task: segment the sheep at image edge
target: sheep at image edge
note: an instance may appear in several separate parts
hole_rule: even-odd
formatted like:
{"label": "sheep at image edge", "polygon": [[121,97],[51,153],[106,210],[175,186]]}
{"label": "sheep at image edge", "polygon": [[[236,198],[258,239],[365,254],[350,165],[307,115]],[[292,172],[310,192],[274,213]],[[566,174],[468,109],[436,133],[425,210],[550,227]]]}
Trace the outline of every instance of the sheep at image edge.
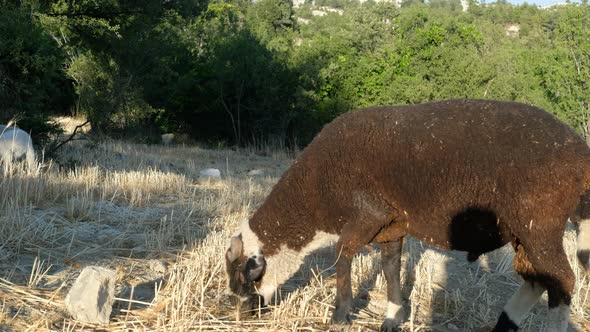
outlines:
{"label": "sheep at image edge", "polygon": [[337,118],[323,129],[276,184],[270,194],[249,220],[244,222],[232,237],[225,257],[229,291],[247,305],[269,304],[278,288],[298,270],[305,256],[318,249],[335,243],[338,259],[336,264],[337,288],[332,324],[350,324],[349,314],[353,309],[351,282],[351,263],[354,255],[366,244],[376,243],[380,245],[383,270],[387,283],[388,305],[381,331],[395,331],[405,318],[400,287],[400,261],[403,237],[410,235],[426,243],[448,250],[466,251],[469,261],[511,242],[515,250],[514,269],[524,278],[524,283],[504,308],[493,331],[516,331],[530,309],[547,289],[549,312],[546,326],[549,331],[566,331],[575,276],[568,262],[562,243],[567,220],[570,216],[578,223],[578,256],[587,271],[589,266],[590,231],[590,150],[582,137],[546,111],[519,103],[476,100],[452,100],[410,106],[369,108],[352,111]]}
{"label": "sheep at image edge", "polygon": [[25,159],[28,169],[33,171],[36,162],[35,153],[30,135],[26,132],[19,128],[15,127],[9,123],[8,126],[0,125],[0,163],[4,163],[6,168],[11,164]]}

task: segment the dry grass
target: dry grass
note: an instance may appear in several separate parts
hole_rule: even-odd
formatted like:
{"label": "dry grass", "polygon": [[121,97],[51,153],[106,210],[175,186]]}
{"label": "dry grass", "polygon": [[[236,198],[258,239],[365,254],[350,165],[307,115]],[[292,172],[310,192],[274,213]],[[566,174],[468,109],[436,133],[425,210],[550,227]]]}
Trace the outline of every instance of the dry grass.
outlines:
{"label": "dry grass", "polygon": [[[311,256],[302,270],[282,289],[281,302],[268,311],[249,316],[237,317],[226,296],[223,257],[227,240],[240,221],[252,213],[291,162],[288,154],[267,149],[262,155],[254,151],[210,151],[194,147],[166,147],[128,144],[114,141],[102,143],[78,142],[64,148],[58,162],[29,173],[18,171],[0,176],[0,330],[38,331],[49,330],[79,331],[100,329],[105,331],[154,330],[158,331],[197,330],[233,331],[326,330],[335,294],[334,253],[330,250]],[[403,259],[403,277],[409,320],[403,327],[404,331],[470,331],[493,326],[502,307],[520,281],[511,268],[512,249],[504,248],[489,255],[480,263],[468,264],[462,254],[447,254],[410,239],[406,244]],[[70,319],[64,311],[63,300],[72,282],[85,265],[99,265],[115,269],[118,274],[116,301],[110,325],[101,327],[83,325]],[[358,308],[352,330],[374,330],[379,328],[385,307],[385,281],[381,273],[378,251],[371,247],[360,254],[353,265],[355,301]],[[590,308],[588,280],[573,263],[577,278],[577,291],[573,300],[572,325],[587,331]],[[525,322],[525,331],[536,331],[543,327],[546,307],[540,302]],[[199,169],[214,167],[222,170],[222,180],[199,178]],[[563,241],[574,264],[575,248],[574,233],[569,230]],[[250,169],[263,169],[263,175],[247,176]],[[166,263],[166,272],[153,267],[155,262]]]}

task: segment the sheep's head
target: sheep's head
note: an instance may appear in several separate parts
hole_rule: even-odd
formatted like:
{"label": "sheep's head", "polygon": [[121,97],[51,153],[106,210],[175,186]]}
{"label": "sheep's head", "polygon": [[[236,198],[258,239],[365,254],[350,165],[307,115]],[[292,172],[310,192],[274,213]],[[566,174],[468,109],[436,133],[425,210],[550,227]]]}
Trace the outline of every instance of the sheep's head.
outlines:
{"label": "sheep's head", "polygon": [[239,234],[231,237],[230,245],[225,255],[226,263],[226,270],[228,282],[229,293],[237,298],[239,302],[248,304],[249,308],[254,308],[263,303],[261,298],[256,289],[265,273],[266,263],[264,256],[260,254],[249,256],[244,255],[242,236]]}

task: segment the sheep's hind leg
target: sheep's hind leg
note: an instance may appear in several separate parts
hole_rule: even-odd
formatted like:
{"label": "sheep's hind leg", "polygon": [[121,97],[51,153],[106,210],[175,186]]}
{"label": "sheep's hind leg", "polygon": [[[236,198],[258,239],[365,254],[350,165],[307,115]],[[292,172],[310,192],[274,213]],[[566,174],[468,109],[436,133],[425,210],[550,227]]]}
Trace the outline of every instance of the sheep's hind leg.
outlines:
{"label": "sheep's hind leg", "polygon": [[565,252],[561,243],[555,246],[555,251],[552,252],[553,256],[554,264],[552,264],[550,272],[547,272],[543,269],[539,269],[542,275],[546,276],[545,281],[548,293],[548,303],[549,309],[547,319],[547,331],[567,331],[569,318],[571,299],[575,283],[575,275],[570,266]]}
{"label": "sheep's hind leg", "polygon": [[525,251],[524,247],[515,240],[513,244],[516,254],[513,261],[515,271],[521,275],[525,280],[518,290],[511,298],[505,306],[501,315],[493,331],[494,332],[500,332],[517,331],[520,325],[525,319],[527,314],[530,310],[538,301],[546,288],[534,279],[536,272]]}
{"label": "sheep's hind leg", "polygon": [[398,240],[381,244],[380,243],[382,263],[382,267],[387,283],[387,299],[388,299],[386,315],[385,319],[381,326],[380,331],[385,332],[399,331],[399,326],[405,318],[405,311],[403,307],[403,303],[400,280],[401,258],[403,239]]}
{"label": "sheep's hind leg", "polygon": [[[571,299],[575,283],[575,275],[572,270],[563,246],[563,231],[560,233],[556,231],[555,233],[548,232],[547,234],[560,234],[549,239],[539,240],[543,237],[532,237],[527,240],[534,242],[533,245],[525,243],[524,247],[536,273],[536,281],[540,282],[547,290],[548,294],[548,303],[549,311],[547,317],[547,330],[552,332],[557,331],[567,332]],[[534,248],[529,251],[529,247]]]}
{"label": "sheep's hind leg", "polygon": [[525,280],[524,282],[508,302],[505,306],[503,311],[493,331],[494,332],[502,332],[517,331],[519,326],[522,322],[530,310],[538,301],[545,290],[540,284]]}
{"label": "sheep's hind leg", "polygon": [[[506,307],[494,331],[516,331],[518,326],[525,317],[526,313],[536,302],[534,297],[538,298],[543,293],[542,289],[547,289],[549,312],[547,318],[547,330],[553,332],[558,331],[567,332],[569,316],[569,309],[575,281],[575,276],[570,266],[562,244],[562,235],[551,238],[530,234],[525,238],[527,242],[515,245],[516,251],[514,262],[515,271],[521,275],[526,281]],[[560,234],[558,229],[553,232],[547,234]],[[512,325],[506,323],[514,323]]]}

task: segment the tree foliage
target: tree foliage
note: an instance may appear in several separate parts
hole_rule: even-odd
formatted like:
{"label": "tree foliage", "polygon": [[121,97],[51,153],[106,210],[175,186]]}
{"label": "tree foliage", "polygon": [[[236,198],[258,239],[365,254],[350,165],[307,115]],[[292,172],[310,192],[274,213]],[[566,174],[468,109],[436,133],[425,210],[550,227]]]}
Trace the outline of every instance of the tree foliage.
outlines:
{"label": "tree foliage", "polygon": [[29,6],[9,2],[1,4],[0,17],[0,123],[6,123],[11,120],[16,120],[18,125],[28,130],[32,130],[35,140],[46,138],[41,134],[54,129],[46,123],[49,115],[62,112],[73,102],[74,97],[68,77],[64,75],[63,69],[64,55],[50,35],[41,27],[31,14]]}
{"label": "tree foliage", "polygon": [[73,111],[86,114],[94,130],[106,133],[136,133],[148,142],[147,132],[172,131],[188,133],[198,140],[242,145],[257,141],[276,140],[306,144],[322,126],[338,115],[353,108],[381,104],[407,104],[454,98],[484,98],[519,101],[539,106],[554,113],[587,136],[590,132],[590,41],[588,37],[590,14],[587,2],[545,9],[530,5],[515,6],[503,1],[486,5],[471,1],[469,10],[464,13],[458,0],[404,1],[399,9],[393,3],[368,1],[361,4],[352,0],[320,0],[295,9],[288,0],[176,0],[170,1],[148,0],[88,0],[4,1],[0,5],[0,121],[20,113],[23,126],[44,123],[49,115]]}

